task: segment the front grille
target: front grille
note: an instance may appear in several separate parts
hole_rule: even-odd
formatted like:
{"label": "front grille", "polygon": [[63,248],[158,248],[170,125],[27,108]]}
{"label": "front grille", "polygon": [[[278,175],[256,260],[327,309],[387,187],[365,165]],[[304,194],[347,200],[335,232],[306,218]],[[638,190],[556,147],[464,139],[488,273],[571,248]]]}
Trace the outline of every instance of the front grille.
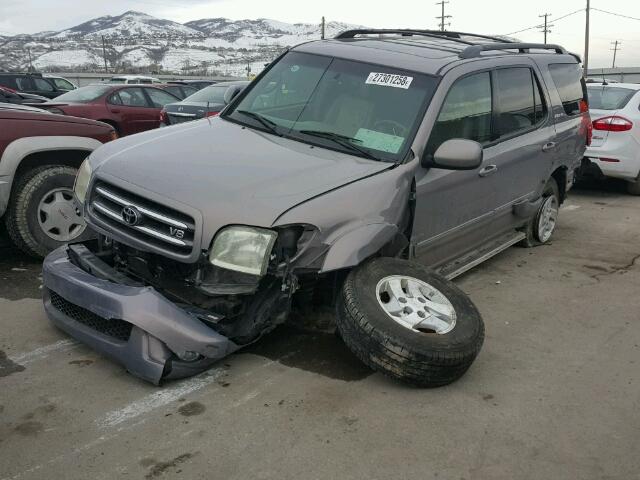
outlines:
{"label": "front grille", "polygon": [[[120,232],[145,244],[182,256],[186,256],[190,254],[193,248],[195,226],[194,221],[190,216],[107,183],[98,181],[93,188],[90,205],[90,211],[93,216],[109,226],[114,233]],[[126,215],[125,209],[130,213],[132,208],[137,218],[135,222],[127,221],[131,217]]]}
{"label": "front grille", "polygon": [[71,319],[103,334],[122,341],[128,341],[132,330],[132,324],[122,320],[116,319],[106,319],[97,315],[90,311],[72,303],[65,299],[55,292],[50,291],[51,304],[56,309]]}

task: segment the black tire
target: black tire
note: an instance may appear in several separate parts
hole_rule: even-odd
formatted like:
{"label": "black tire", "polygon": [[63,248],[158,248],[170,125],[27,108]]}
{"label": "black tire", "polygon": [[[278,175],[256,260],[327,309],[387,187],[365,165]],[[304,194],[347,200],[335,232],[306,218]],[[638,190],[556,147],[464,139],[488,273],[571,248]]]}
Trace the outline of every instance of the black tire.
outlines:
{"label": "black tire", "polygon": [[[466,295],[452,283],[422,265],[395,258],[375,258],[354,269],[345,280],[337,305],[337,327],[341,337],[350,350],[362,361],[371,368],[403,382],[420,387],[437,387],[449,384],[458,379],[468,370],[481,349],[484,338],[484,325],[478,310]],[[457,314],[456,326],[450,332],[443,334],[415,332],[399,324],[389,317],[378,302],[376,287],[380,280],[391,275],[406,275],[424,281],[437,289],[449,299]]]}
{"label": "black tire", "polygon": [[[42,258],[56,248],[65,244],[48,236],[43,230],[38,221],[38,206],[44,195],[56,188],[73,188],[76,173],[76,169],[66,166],[47,165],[31,170],[20,177],[13,189],[6,217],[6,223],[8,234],[15,245],[28,255],[38,258]],[[85,240],[91,237],[91,233],[87,229],[73,241]]]}
{"label": "black tire", "polygon": [[[547,243],[551,240],[549,239],[545,242],[541,242],[536,231],[539,218],[541,212],[539,210],[528,223],[524,231],[526,238],[521,241],[518,245],[526,248],[530,248],[542,245]],[[543,200],[550,196],[555,195],[558,205],[560,205],[560,194],[558,185],[555,179],[552,177],[547,181],[542,194]]]}
{"label": "black tire", "polygon": [[640,176],[639,178],[632,182],[628,182],[627,185],[627,193],[635,196],[640,195]]}

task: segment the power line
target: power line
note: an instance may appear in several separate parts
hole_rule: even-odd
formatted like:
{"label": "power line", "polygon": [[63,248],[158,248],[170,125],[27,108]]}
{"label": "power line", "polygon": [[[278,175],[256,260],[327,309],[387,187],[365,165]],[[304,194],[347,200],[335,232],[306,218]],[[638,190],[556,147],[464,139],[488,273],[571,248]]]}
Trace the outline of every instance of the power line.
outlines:
{"label": "power line", "polygon": [[[505,34],[506,36],[524,32],[530,30],[541,28],[544,26],[541,24],[537,24],[537,25],[526,28],[513,32]],[[579,9],[559,17],[554,20],[556,22],[564,19],[581,12],[585,10],[584,7],[583,9]]]}
{"label": "power line", "polygon": [[640,21],[640,18],[630,16],[613,12],[592,7],[591,9],[597,11],[611,15],[628,19],[637,20],[635,21]]}

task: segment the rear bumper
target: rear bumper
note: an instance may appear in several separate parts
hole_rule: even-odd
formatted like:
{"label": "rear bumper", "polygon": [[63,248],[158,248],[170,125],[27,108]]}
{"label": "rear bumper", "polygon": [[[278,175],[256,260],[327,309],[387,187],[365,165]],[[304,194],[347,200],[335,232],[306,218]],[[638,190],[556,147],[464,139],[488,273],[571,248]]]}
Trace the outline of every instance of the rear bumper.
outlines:
{"label": "rear bumper", "polygon": [[630,142],[618,148],[609,148],[606,143],[601,147],[588,147],[585,153],[585,155],[593,164],[599,168],[604,176],[618,178],[631,181],[636,179],[640,173],[640,147],[634,142]]}
{"label": "rear bumper", "polygon": [[[124,285],[93,276],[71,262],[67,253],[67,247],[61,247],[46,257],[43,265],[44,307],[48,317],[54,324],[81,342],[124,365],[129,372],[155,384],[159,384],[162,379],[180,378],[196,374],[239,348],[235,343],[211,329],[195,317],[177,306],[152,288]],[[112,335],[113,322],[131,326],[129,335]],[[199,360],[187,363],[177,357],[187,358],[195,352],[200,355]]]}

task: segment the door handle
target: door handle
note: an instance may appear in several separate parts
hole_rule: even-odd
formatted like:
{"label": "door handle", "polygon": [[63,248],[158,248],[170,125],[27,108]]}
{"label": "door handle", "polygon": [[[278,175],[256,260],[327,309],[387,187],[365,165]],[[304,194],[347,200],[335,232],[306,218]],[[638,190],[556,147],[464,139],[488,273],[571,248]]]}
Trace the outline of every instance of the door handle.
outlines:
{"label": "door handle", "polygon": [[557,144],[554,142],[548,142],[542,147],[542,151],[545,152],[552,150],[555,148]]}
{"label": "door handle", "polygon": [[480,170],[477,174],[481,177],[486,177],[496,172],[497,172],[498,168],[496,165],[488,165]]}
{"label": "door handle", "polygon": [[118,109],[112,109],[111,112],[116,114],[120,113],[120,110]]}

